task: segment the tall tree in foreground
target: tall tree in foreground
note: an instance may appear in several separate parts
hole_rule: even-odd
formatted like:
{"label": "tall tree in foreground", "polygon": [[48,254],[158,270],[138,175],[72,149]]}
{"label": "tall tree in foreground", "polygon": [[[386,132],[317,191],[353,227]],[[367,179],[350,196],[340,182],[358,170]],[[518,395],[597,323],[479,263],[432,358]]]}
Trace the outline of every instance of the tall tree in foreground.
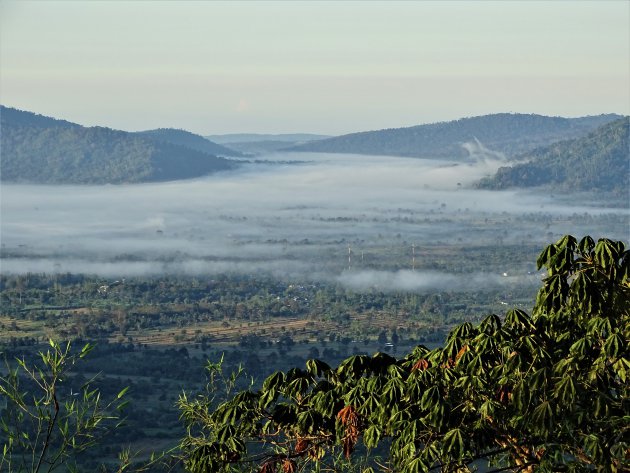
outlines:
{"label": "tall tree in foreground", "polygon": [[187,468],[192,472],[257,470],[261,473],[311,471],[468,471],[476,461],[486,460],[497,467],[494,471],[627,471],[630,467],[630,407],[628,378],[630,374],[630,253],[621,242],[602,239],[595,243],[589,236],[579,241],[568,235],[542,251],[537,264],[548,272],[531,315],[514,308],[502,318],[490,314],[477,327],[465,322],[450,333],[444,347],[432,351],[420,345],[401,360],[384,354],[350,357],[334,368],[318,360],[309,360],[305,368],[276,373],[266,379],[260,391],[244,390],[216,407],[198,401],[181,403],[182,414],[190,430],[183,444]]}

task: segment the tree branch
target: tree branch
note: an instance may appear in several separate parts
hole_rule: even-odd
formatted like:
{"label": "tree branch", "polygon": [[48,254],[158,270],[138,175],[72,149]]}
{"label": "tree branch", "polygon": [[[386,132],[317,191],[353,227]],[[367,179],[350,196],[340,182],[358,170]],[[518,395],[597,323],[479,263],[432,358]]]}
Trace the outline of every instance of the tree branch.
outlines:
{"label": "tree branch", "polygon": [[41,453],[36,467],[33,473],[38,473],[44,459],[46,452],[49,447],[53,429],[57,419],[59,411],[60,410],[58,401],[55,393],[53,392],[52,397],[53,395],[54,406],[55,412],[53,417],[49,423],[46,437],[43,448]]}

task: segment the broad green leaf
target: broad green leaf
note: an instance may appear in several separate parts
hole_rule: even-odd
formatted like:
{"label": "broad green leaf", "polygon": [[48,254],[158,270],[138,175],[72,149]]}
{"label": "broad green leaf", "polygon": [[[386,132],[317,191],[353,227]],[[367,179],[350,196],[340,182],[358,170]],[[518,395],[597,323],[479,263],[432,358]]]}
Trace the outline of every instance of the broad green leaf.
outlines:
{"label": "broad green leaf", "polygon": [[443,454],[451,458],[458,460],[462,459],[464,455],[465,447],[462,431],[458,428],[448,431],[444,437],[442,450]]}

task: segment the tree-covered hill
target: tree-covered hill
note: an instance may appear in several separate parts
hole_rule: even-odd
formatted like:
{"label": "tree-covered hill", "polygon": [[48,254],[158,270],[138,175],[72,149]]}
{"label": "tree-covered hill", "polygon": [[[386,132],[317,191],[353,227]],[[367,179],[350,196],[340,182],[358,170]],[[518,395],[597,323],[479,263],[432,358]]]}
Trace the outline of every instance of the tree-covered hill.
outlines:
{"label": "tree-covered hill", "polygon": [[173,180],[197,177],[213,172],[232,168],[234,164],[227,160],[185,147],[151,140],[131,133],[100,127],[87,127],[2,106],[0,113],[0,159],[1,179],[5,182],[19,182],[57,184],[67,183],[76,184],[113,184]]}
{"label": "tree-covered hill", "polygon": [[402,128],[355,133],[308,143],[288,149],[295,151],[368,154],[373,155],[388,155],[433,158],[466,158],[469,153],[464,145],[478,142],[492,151],[503,153],[510,158],[524,152],[559,141],[583,135],[604,124],[621,117],[613,114],[575,118],[549,117],[537,115],[502,113],[461,119],[453,121]]}
{"label": "tree-covered hill", "polygon": [[81,125],[63,120],[53,118],[30,112],[20,110],[13,108],[0,105],[0,117],[3,127],[6,125],[36,128],[44,128],[61,127],[65,128],[76,127],[80,127]]}
{"label": "tree-covered hill", "polygon": [[624,193],[626,197],[630,186],[630,151],[628,138],[630,119],[626,117],[600,127],[585,137],[560,142],[533,151],[522,156],[528,162],[509,167],[501,167],[494,176],[483,180],[479,183],[479,187],[489,189],[503,189],[513,187],[530,187],[553,184],[554,188],[580,191],[603,190]]}
{"label": "tree-covered hill", "polygon": [[150,139],[159,142],[168,143],[189,148],[195,150],[216,156],[237,157],[243,157],[242,153],[228,147],[220,145],[204,137],[185,130],[169,128],[162,128],[158,129],[138,132],[136,134],[142,137]]}

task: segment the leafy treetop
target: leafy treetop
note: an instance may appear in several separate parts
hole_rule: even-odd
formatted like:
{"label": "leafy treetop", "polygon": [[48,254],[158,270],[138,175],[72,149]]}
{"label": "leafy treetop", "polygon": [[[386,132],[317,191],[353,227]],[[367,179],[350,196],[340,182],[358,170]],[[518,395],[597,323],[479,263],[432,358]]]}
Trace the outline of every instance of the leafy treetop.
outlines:
{"label": "leafy treetop", "polygon": [[432,350],[420,345],[401,360],[385,354],[351,356],[335,368],[315,359],[307,361],[306,368],[272,374],[258,391],[244,390],[217,406],[197,401],[181,404],[190,434],[183,444],[187,468],[191,471],[234,471],[252,467],[263,473],[355,469],[409,472],[444,471],[469,471],[474,461],[487,460],[498,467],[495,471],[627,471],[630,466],[628,437],[630,416],[628,377],[630,373],[630,254],[622,242],[567,236],[543,250],[537,264],[548,271],[532,314],[514,308],[503,318],[490,314],[477,327],[467,322],[452,330],[444,347]]}

